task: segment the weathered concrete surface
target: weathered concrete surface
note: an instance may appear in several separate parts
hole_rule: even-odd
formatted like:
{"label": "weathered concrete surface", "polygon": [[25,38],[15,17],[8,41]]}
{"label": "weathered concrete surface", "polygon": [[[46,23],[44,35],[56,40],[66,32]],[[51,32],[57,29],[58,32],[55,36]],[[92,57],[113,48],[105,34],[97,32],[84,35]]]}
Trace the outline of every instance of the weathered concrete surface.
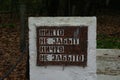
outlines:
{"label": "weathered concrete surface", "polygon": [[[42,18],[36,18],[37,19],[36,21],[35,18],[34,18],[30,18],[33,20],[29,21],[29,30],[30,30],[29,34],[30,46],[29,45],[30,53],[30,80],[85,80],[92,80],[96,79],[96,77],[95,73],[92,74],[91,70],[92,71],[95,72],[95,64],[91,62],[92,59],[94,63],[96,60],[95,61],[96,54],[92,54],[96,52],[92,50],[89,49],[94,49],[93,45],[95,46],[95,44],[93,44],[95,41],[95,40],[91,43],[87,44],[92,48],[87,49],[90,51],[89,56],[92,56],[90,57],[89,58],[88,65],[91,66],[91,67],[84,70],[83,69],[83,68],[76,66],[65,66],[67,67],[59,66],[49,66],[37,67],[36,64],[36,27],[41,25],[42,26],[47,26],[45,25],[53,26],[54,24],[54,26],[58,25],[56,26],[62,25],[60,26],[67,25],[72,25],[74,24],[78,26],[79,24],[84,25],[84,24],[88,25],[95,26],[95,24],[92,24],[91,20],[87,20],[87,23],[86,20],[88,18],[81,19],[80,17],[79,19],[73,18],[76,20],[68,20],[71,18],[68,18],[64,20],[63,18],[59,18],[60,20],[59,24],[55,19],[53,21],[49,19],[47,20],[47,24],[44,20],[46,19]],[[97,49],[97,74],[97,80],[120,80],[120,50],[114,49]],[[90,36],[96,35],[94,33],[93,28],[94,30],[94,27],[89,30],[89,34],[90,32],[89,37],[90,35],[89,39],[92,40],[93,37]],[[90,71],[91,74],[87,74],[85,73],[89,71]],[[39,19],[40,19],[42,20],[39,21]],[[93,22],[95,20],[94,18]],[[91,58],[94,57],[94,59]],[[93,75],[94,74],[94,76],[90,76]],[[93,33],[90,33],[91,32],[93,32]],[[94,67],[92,67],[93,65]]]}
{"label": "weathered concrete surface", "polygon": [[[33,17],[29,18],[29,47],[30,61],[29,59],[30,67],[30,80],[96,80],[96,18],[94,17]],[[88,26],[88,46],[87,50],[88,54],[87,67],[73,66],[67,66],[65,67],[61,65],[62,66],[36,66],[37,51],[36,48],[36,28],[40,26],[59,26],[57,27],[64,26]]]}
{"label": "weathered concrete surface", "polygon": [[120,80],[120,50],[118,49],[97,49],[97,70],[98,78],[97,76],[98,80]]}

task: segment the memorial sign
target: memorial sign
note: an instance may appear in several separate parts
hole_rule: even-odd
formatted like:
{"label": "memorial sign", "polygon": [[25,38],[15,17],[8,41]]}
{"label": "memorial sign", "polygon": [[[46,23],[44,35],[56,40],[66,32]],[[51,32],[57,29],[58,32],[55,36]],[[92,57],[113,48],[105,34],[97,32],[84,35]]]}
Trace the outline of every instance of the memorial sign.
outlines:
{"label": "memorial sign", "polygon": [[47,27],[49,26],[43,27],[45,26],[41,26],[37,28],[37,65],[77,65],[86,66],[87,64],[87,34],[88,30],[87,26],[76,26],[72,27],[64,26],[57,27],[53,26]]}
{"label": "memorial sign", "polygon": [[94,17],[30,17],[29,20],[29,51],[30,59],[29,57],[30,71],[30,80],[96,80],[96,18]]}

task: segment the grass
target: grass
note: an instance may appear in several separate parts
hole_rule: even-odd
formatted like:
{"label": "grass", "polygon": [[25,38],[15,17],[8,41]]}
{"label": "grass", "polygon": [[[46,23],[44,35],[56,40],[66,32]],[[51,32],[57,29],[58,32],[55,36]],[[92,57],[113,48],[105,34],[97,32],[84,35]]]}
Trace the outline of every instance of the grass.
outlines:
{"label": "grass", "polygon": [[97,48],[104,48],[109,49],[107,48],[111,49],[109,48],[114,49],[120,49],[120,38],[116,37],[112,37],[107,35],[102,34],[98,34],[97,37]]}

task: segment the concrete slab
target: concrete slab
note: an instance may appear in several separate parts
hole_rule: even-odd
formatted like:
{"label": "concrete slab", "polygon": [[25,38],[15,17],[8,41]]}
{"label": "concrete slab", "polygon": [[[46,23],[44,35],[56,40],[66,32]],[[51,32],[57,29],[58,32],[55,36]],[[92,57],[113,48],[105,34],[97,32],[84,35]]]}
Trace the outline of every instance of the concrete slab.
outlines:
{"label": "concrete slab", "polygon": [[[30,80],[96,80],[97,76],[96,78],[96,18],[94,17],[30,17],[29,20],[29,47],[30,61],[29,59],[30,67]],[[74,66],[62,66],[64,65],[58,66],[36,66],[37,49],[36,46],[36,28],[40,26],[58,26],[56,27],[65,26],[88,26],[88,46],[87,50],[88,54],[87,58],[88,58],[87,62],[87,66],[86,67]]]}
{"label": "concrete slab", "polygon": [[120,49],[97,49],[97,79],[100,80],[120,80]]}

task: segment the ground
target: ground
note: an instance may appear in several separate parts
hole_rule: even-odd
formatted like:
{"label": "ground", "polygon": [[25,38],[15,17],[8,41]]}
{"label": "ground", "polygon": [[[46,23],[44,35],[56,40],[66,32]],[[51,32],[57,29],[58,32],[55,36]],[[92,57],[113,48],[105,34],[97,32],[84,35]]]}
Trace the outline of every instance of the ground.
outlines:
{"label": "ground", "polygon": [[[20,56],[21,55],[20,48],[20,29],[19,24],[18,24],[14,26],[12,24],[12,28],[11,25],[7,25],[3,27],[3,25],[1,25],[0,30],[0,77],[1,77],[10,69],[12,65],[16,63],[16,61]],[[115,48],[120,49],[120,15],[100,15],[98,16],[97,17],[97,47],[100,48]],[[27,67],[26,69],[27,65],[27,62],[28,52],[26,51],[24,56],[20,63],[17,66],[14,70],[5,80],[27,80],[26,75]],[[27,45],[28,43],[27,44],[28,41],[26,40]],[[17,25],[19,26],[17,27],[16,27]],[[27,39],[29,38],[25,38]]]}

